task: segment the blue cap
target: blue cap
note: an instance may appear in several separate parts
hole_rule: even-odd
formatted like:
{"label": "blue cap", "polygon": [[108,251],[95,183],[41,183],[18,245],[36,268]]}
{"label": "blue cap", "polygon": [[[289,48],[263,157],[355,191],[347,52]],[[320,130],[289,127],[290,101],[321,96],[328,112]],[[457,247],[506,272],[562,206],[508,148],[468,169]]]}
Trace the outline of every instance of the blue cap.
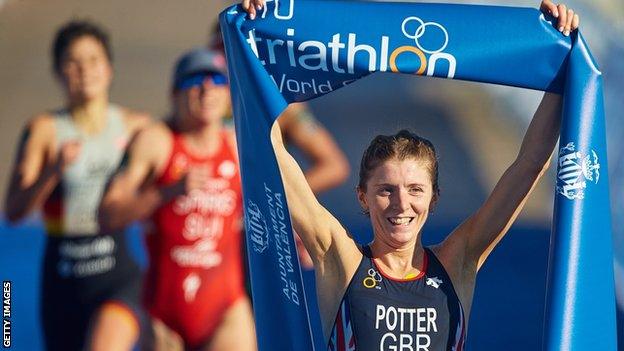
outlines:
{"label": "blue cap", "polygon": [[173,87],[177,87],[183,80],[198,73],[207,72],[212,72],[227,75],[226,64],[224,57],[219,52],[210,50],[203,48],[196,48],[186,53],[179,58],[176,64],[173,79]]}

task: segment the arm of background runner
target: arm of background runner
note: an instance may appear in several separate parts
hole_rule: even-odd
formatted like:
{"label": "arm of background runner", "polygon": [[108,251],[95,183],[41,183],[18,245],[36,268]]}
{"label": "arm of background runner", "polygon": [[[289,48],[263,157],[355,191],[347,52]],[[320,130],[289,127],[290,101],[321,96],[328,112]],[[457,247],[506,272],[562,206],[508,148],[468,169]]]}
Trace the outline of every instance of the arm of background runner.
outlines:
{"label": "arm of background runner", "polygon": [[167,187],[158,187],[153,184],[153,179],[164,167],[172,147],[171,134],[165,125],[157,122],[139,133],[128,149],[127,154],[128,161],[111,181],[103,197],[98,213],[100,226],[104,232],[125,227],[133,221],[146,219],[162,204],[168,201],[183,191],[179,182]]}
{"label": "arm of background runner", "polygon": [[136,111],[125,108],[123,108],[124,113],[123,114],[126,127],[131,138],[132,138],[141,130],[149,126],[152,120],[150,115],[146,113]]}
{"label": "arm of background runner", "polygon": [[288,106],[279,121],[283,136],[288,144],[293,144],[303,152],[305,156],[311,160],[311,166],[304,173],[309,185],[314,193],[325,191],[342,184],[347,178],[350,172],[348,161],[329,132],[316,120],[304,103],[296,103]]}
{"label": "arm of background runner", "polygon": [[445,242],[445,244],[457,244],[455,252],[461,252],[463,247],[466,266],[478,270],[490,253],[506,233],[518,215],[535,186],[550,164],[550,157],[557,141],[560,127],[561,105],[561,96],[546,92],[535,114],[524,137],[518,156],[508,169],[504,173],[487,199],[480,209],[457,228]]}
{"label": "arm of background runner", "polygon": [[80,151],[80,145],[76,142],[69,142],[62,145],[58,155],[54,151],[53,143],[55,130],[53,118],[47,115],[42,115],[33,119],[23,132],[18,148],[7,195],[5,202],[5,207],[7,219],[12,222],[18,221],[43,204],[58,183],[64,166],[74,161]]}

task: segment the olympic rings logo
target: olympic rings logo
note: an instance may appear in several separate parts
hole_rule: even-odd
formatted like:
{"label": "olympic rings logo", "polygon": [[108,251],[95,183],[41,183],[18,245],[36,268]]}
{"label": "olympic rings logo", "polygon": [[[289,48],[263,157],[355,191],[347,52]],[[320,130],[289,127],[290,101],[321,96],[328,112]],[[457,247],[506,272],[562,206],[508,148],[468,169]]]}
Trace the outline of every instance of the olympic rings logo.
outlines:
{"label": "olympic rings logo", "polygon": [[372,268],[367,271],[368,275],[367,277],[363,279],[363,285],[367,288],[375,288],[382,280],[381,275],[376,271]]}
{"label": "olympic rings logo", "polygon": [[[416,46],[424,53],[433,54],[441,52],[445,49],[448,44],[449,37],[447,30],[443,26],[438,23],[434,22],[425,22],[419,18],[414,16],[412,16],[404,19],[402,23],[402,31],[405,36],[410,39],[414,40]],[[444,43],[439,49],[435,50],[428,50],[422,47],[419,40],[424,34],[427,26],[431,26],[439,28],[444,34]],[[420,23],[414,34],[411,34],[407,31],[406,26],[408,23],[414,21]]]}
{"label": "olympic rings logo", "polygon": [[[397,62],[399,55],[408,52],[417,56],[419,60],[420,64],[414,74],[421,75],[427,70],[426,74],[429,76],[433,75],[435,64],[438,59],[443,59],[449,62],[449,67],[448,78],[453,78],[455,71],[455,67],[456,63],[455,59],[452,55],[442,52],[447,47],[449,40],[449,35],[446,29],[440,24],[436,22],[426,22],[415,16],[411,16],[404,19],[401,25],[402,31],[406,38],[414,40],[414,46],[407,45],[401,46],[392,51],[389,58],[389,65],[392,72],[401,72],[398,67]],[[434,50],[430,48],[426,48],[422,45],[421,41],[428,27],[438,28],[444,36],[444,42],[440,47]],[[408,24],[415,22],[419,25],[412,34],[408,29]],[[425,53],[430,55],[429,64]]]}

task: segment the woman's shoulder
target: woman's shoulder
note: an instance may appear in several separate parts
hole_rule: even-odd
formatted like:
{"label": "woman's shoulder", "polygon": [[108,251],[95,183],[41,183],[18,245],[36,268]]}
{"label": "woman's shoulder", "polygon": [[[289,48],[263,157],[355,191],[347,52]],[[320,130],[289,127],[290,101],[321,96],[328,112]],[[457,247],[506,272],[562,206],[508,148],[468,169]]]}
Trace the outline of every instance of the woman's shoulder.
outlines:
{"label": "woman's shoulder", "polygon": [[224,126],[223,129],[223,134],[228,146],[236,157],[238,157],[237,143],[236,136],[234,128],[228,126]]}
{"label": "woman's shoulder", "polygon": [[56,128],[55,127],[55,114],[49,111],[45,111],[34,115],[29,118],[24,128],[25,133],[32,136],[41,137],[54,137]]}
{"label": "woman's shoulder", "polygon": [[165,122],[157,120],[152,120],[150,119],[141,129],[137,131],[136,139],[145,142],[157,144],[165,144],[169,141],[173,140],[174,133],[171,129]]}
{"label": "woman's shoulder", "polygon": [[229,142],[233,143],[233,145],[236,145],[236,135],[235,130],[233,127],[229,126],[224,126],[222,131],[225,137],[228,141]]}
{"label": "woman's shoulder", "polygon": [[157,174],[161,174],[169,159],[173,148],[174,135],[172,131],[166,124],[161,121],[153,121],[137,132],[133,139],[129,148],[131,156],[142,162],[147,162],[153,166]]}
{"label": "woman's shoulder", "polygon": [[120,110],[122,118],[130,134],[133,134],[141,130],[150,125],[152,119],[149,113],[141,111],[134,110],[126,107],[113,105]]}
{"label": "woman's shoulder", "polygon": [[59,113],[60,110],[47,110],[32,115],[28,118],[27,127],[31,128],[32,127],[36,127],[49,126],[53,124],[55,119]]}

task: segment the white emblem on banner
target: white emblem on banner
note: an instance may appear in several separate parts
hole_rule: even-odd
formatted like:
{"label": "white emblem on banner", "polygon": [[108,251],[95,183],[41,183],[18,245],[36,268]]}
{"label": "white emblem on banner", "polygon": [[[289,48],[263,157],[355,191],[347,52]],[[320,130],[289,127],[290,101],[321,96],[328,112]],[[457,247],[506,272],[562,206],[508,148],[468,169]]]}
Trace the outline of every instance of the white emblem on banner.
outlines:
{"label": "white emblem on banner", "polygon": [[249,199],[246,211],[245,223],[247,232],[255,252],[262,253],[268,246],[268,229],[265,218],[257,205]]}
{"label": "white emblem on banner", "polygon": [[[402,23],[402,31],[405,36],[410,39],[414,40],[415,45],[423,52],[430,54],[433,54],[441,52],[445,49],[448,44],[449,37],[447,30],[443,26],[438,23],[434,22],[425,22],[419,18],[414,16],[411,16],[404,19]],[[444,37],[444,43],[436,50],[428,50],[421,46],[419,40],[425,33],[425,31],[428,26],[432,27],[437,28],[443,33]],[[413,33],[407,31],[406,25],[411,22],[415,22],[419,24]]]}
{"label": "white emblem on banner", "polygon": [[571,200],[576,199],[583,199],[585,194],[584,191],[587,185],[587,181],[597,184],[599,179],[599,175],[600,166],[596,152],[592,150],[584,156],[580,151],[576,151],[574,142],[570,142],[560,149],[558,164],[558,169],[557,192],[562,195]]}

